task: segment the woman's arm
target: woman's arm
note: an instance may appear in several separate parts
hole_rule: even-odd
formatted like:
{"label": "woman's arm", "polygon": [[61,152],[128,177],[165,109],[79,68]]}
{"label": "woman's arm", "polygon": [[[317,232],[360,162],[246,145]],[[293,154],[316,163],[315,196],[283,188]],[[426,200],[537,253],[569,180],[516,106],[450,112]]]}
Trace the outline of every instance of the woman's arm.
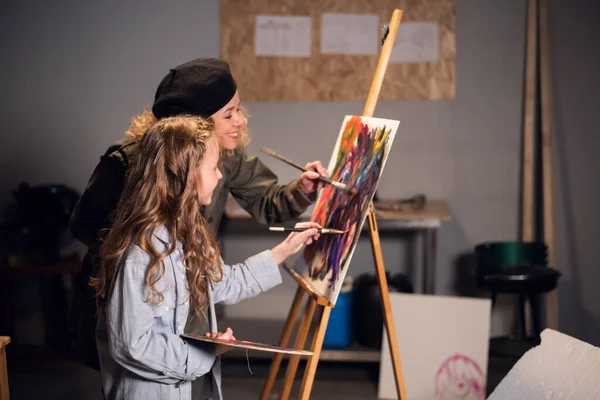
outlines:
{"label": "woman's arm", "polygon": [[[136,247],[128,254],[125,263],[121,265],[114,284],[106,314],[107,328],[111,355],[115,361],[127,369],[142,377],[155,381],[172,384],[185,380],[192,380],[209,372],[216,358],[215,345],[208,343],[193,344],[170,332],[156,332],[153,328],[155,318],[159,318],[169,311],[166,307],[175,307],[175,301],[168,300],[171,294],[165,293],[165,301],[160,305],[153,305],[145,301],[147,294],[147,287],[145,283],[145,275],[150,259],[140,248]],[[169,279],[166,274],[162,279]],[[170,287],[165,280],[165,287]]]}
{"label": "woman's arm", "polygon": [[316,190],[309,195],[305,195],[299,186],[299,180],[295,180],[285,185],[278,184],[278,178],[263,162],[256,157],[248,157],[245,152],[240,154],[236,153],[226,164],[231,174],[230,191],[241,207],[248,211],[258,222],[269,224],[286,221],[299,217],[316,199]]}

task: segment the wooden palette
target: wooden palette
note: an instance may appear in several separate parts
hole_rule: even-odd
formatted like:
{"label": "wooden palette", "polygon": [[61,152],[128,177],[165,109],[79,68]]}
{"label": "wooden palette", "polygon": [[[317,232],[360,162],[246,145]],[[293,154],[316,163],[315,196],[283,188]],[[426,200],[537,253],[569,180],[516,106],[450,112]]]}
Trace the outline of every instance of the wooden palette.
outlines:
{"label": "wooden palette", "polygon": [[309,351],[297,349],[283,347],[271,344],[267,344],[249,341],[237,340],[227,340],[212,338],[203,335],[185,334],[182,337],[189,339],[207,342],[229,346],[236,348],[240,348],[252,350],[298,355],[305,356],[311,356],[313,353]]}

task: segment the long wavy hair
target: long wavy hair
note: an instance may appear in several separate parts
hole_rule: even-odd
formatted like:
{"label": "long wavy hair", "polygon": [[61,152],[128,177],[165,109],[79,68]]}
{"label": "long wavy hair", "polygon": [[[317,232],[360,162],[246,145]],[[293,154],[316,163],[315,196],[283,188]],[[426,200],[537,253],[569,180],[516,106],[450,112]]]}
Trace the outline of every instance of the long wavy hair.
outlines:
{"label": "long wavy hair", "polygon": [[[125,133],[126,138],[133,140],[140,140],[148,128],[158,120],[150,108],[146,108],[139,114],[133,117]],[[239,110],[241,116],[244,122],[238,133],[237,148],[242,151],[246,149],[250,141],[250,132],[248,126],[248,120],[250,115],[247,109],[242,105],[240,105]]]}
{"label": "long wavy hair", "polygon": [[[145,275],[147,294],[146,301],[152,304],[161,304],[165,296],[157,289],[156,284],[165,274],[164,258],[175,252],[177,241],[182,244],[190,297],[190,305],[198,316],[203,315],[203,310],[208,301],[207,292],[209,281],[220,281],[222,277],[219,248],[215,238],[208,227],[202,215],[198,194],[199,184],[196,171],[206,154],[209,141],[216,140],[212,121],[192,116],[179,116],[161,119],[150,126],[141,139],[139,149],[128,170],[124,189],[114,215],[111,229],[106,232],[100,249],[101,265],[100,273],[89,282],[96,289],[98,312],[104,313],[115,276],[122,267],[122,257],[126,257],[128,250],[137,245],[151,257]],[[170,235],[170,247],[160,252],[154,244],[153,234],[164,226]]]}

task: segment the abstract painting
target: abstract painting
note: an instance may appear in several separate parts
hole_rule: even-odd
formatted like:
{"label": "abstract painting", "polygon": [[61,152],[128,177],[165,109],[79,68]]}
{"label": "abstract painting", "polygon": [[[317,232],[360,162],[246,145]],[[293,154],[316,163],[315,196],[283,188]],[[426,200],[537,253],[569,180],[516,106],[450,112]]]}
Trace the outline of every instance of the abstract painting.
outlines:
{"label": "abstract painting", "polygon": [[296,270],[308,281],[318,294],[335,304],[362,228],[392,145],[400,121],[358,116],[346,116],[340,130],[328,168],[331,180],[343,183],[355,189],[355,193],[349,194],[330,185],[326,185],[321,191],[310,221],[318,222],[322,227],[343,230],[346,234],[322,234],[319,240],[305,247],[299,256]]}

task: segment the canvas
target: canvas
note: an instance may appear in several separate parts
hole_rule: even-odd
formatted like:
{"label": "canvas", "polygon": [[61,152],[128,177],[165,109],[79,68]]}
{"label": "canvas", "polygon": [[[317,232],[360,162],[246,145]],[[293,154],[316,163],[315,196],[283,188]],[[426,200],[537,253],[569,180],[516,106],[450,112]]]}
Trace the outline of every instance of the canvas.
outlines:
{"label": "canvas", "polygon": [[[490,327],[491,323],[491,300],[486,298],[473,298],[449,296],[399,293],[389,294],[407,398],[413,400],[484,400],[486,392]],[[396,385],[386,331],[384,330],[382,340],[378,399],[397,399]]]}
{"label": "canvas", "polygon": [[358,116],[346,116],[342,124],[328,168],[331,180],[341,182],[356,189],[356,194],[350,195],[327,184],[321,191],[310,221],[318,222],[323,227],[344,230],[346,234],[336,235],[321,235],[319,240],[305,247],[299,255],[296,270],[314,289],[316,293],[335,304],[362,228],[392,145],[400,121]]}

